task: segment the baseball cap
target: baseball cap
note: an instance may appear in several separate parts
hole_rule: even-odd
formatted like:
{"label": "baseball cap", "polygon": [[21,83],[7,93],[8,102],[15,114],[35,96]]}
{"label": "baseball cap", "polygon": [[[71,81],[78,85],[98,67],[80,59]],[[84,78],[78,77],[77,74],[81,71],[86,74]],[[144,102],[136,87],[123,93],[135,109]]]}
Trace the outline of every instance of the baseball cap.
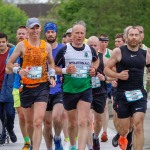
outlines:
{"label": "baseball cap", "polygon": [[40,22],[38,18],[32,17],[34,18],[29,18],[26,23],[26,27],[31,28],[32,28],[36,25],[37,25],[41,26]]}
{"label": "baseball cap", "polygon": [[66,32],[66,34],[71,33],[72,33],[72,28],[69,28]]}
{"label": "baseball cap", "polygon": [[51,22],[47,22],[44,26],[44,32],[45,34],[48,30],[52,30],[57,33],[56,34],[58,33],[57,25],[55,23]]}

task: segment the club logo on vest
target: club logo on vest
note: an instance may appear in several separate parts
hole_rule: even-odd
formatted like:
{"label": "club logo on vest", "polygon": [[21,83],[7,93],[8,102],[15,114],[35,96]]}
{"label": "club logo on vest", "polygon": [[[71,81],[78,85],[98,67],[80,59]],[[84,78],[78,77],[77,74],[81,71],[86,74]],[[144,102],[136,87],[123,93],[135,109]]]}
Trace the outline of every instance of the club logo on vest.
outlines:
{"label": "club logo on vest", "polygon": [[88,52],[85,52],[84,54],[84,58],[85,56],[86,58],[90,56],[89,55]]}

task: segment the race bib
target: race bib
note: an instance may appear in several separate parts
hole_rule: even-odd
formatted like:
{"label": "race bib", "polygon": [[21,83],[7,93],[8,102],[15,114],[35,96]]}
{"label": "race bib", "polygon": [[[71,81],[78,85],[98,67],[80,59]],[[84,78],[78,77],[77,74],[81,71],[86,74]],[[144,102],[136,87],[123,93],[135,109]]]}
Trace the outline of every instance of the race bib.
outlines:
{"label": "race bib", "polygon": [[27,67],[28,71],[27,77],[31,79],[38,79],[42,77],[42,66],[32,66],[34,67],[29,67],[31,68]]}
{"label": "race bib", "polygon": [[101,83],[98,77],[93,77],[91,78],[92,84],[92,88],[96,88],[101,86]]}
{"label": "race bib", "polygon": [[76,66],[76,73],[75,74],[71,74],[71,77],[76,78],[87,78],[88,77],[88,73],[89,71],[88,66],[84,66],[80,68],[77,68]]}
{"label": "race bib", "polygon": [[142,90],[135,90],[131,91],[126,91],[125,94],[127,101],[130,102],[136,101],[141,99],[142,97],[143,99],[143,95],[141,91]]}

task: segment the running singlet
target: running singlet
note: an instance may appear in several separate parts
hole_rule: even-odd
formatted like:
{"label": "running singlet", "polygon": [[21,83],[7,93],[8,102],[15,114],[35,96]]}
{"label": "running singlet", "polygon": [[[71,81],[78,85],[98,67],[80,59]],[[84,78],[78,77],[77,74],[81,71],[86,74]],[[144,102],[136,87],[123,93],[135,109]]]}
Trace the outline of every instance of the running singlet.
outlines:
{"label": "running singlet", "polygon": [[41,40],[41,43],[39,47],[31,46],[26,39],[24,40],[23,41],[26,48],[25,53],[23,57],[23,61],[22,66],[23,69],[28,69],[28,73],[27,76],[22,78],[23,84],[35,84],[45,82],[49,81],[48,80],[47,68],[46,63],[48,55],[48,53],[46,49],[46,42],[43,40]]}
{"label": "running singlet", "polygon": [[[107,89],[106,84],[106,82],[104,81],[100,81],[99,78],[97,76],[96,79],[95,78],[96,84],[95,82],[94,86],[92,81],[92,89],[93,95],[98,94],[106,94]],[[98,53],[98,55],[100,63],[98,68],[97,71],[98,72],[104,75],[103,70],[104,72],[104,67],[103,54],[102,53]],[[95,77],[92,77],[93,80]],[[98,78],[98,80],[96,80],[97,78]]]}
{"label": "running singlet", "polygon": [[135,52],[128,49],[126,45],[121,47],[120,48],[122,57],[120,62],[116,64],[116,68],[119,73],[124,70],[129,70],[129,78],[126,80],[122,80],[118,79],[118,84],[117,89],[126,90],[134,90],[143,89],[143,80],[144,68],[146,65],[146,51],[140,48],[136,51]]}
{"label": "running singlet", "polygon": [[110,52],[111,50],[107,48],[106,49],[105,57],[108,58],[110,58],[111,54]]}
{"label": "running singlet", "polygon": [[92,64],[92,60],[93,61],[97,60],[97,56],[95,50],[89,47],[88,45],[84,44],[82,48],[75,48],[71,45],[69,43],[62,49],[61,49],[56,57],[55,62],[56,65],[59,66],[62,64],[62,67],[66,69],[69,64],[74,64],[76,68],[76,72],[73,74],[64,74],[63,77],[63,92],[73,93],[77,93],[82,92],[88,89],[89,88],[91,88],[91,78],[89,74],[89,69]]}

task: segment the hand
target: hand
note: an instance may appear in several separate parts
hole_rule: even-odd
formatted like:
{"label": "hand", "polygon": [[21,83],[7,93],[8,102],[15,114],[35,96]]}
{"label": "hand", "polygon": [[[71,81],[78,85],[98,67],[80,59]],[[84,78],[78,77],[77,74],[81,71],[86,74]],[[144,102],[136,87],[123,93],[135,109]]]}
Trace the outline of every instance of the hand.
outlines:
{"label": "hand", "polygon": [[20,65],[21,64],[15,63],[14,62],[14,67],[19,67]]}
{"label": "hand", "polygon": [[29,70],[27,69],[22,69],[19,71],[19,75],[22,77],[27,76]]}
{"label": "hand", "polygon": [[100,81],[105,81],[105,76],[104,75],[99,73],[98,71],[97,73],[97,77],[98,77]]}
{"label": "hand", "polygon": [[56,84],[55,80],[53,77],[49,78],[50,86],[50,87],[54,87]]}
{"label": "hand", "polygon": [[111,82],[113,87],[117,87],[117,83],[118,85],[117,81],[113,81]]}
{"label": "hand", "polygon": [[94,77],[96,73],[96,69],[95,68],[91,66],[89,70],[89,73],[92,78],[93,75]]}
{"label": "hand", "polygon": [[67,73],[70,74],[74,74],[76,72],[76,68],[74,64],[69,64],[66,70]]}
{"label": "hand", "polygon": [[128,74],[129,70],[123,70],[122,72],[118,73],[118,79],[123,80],[127,80],[129,77],[129,72]]}

